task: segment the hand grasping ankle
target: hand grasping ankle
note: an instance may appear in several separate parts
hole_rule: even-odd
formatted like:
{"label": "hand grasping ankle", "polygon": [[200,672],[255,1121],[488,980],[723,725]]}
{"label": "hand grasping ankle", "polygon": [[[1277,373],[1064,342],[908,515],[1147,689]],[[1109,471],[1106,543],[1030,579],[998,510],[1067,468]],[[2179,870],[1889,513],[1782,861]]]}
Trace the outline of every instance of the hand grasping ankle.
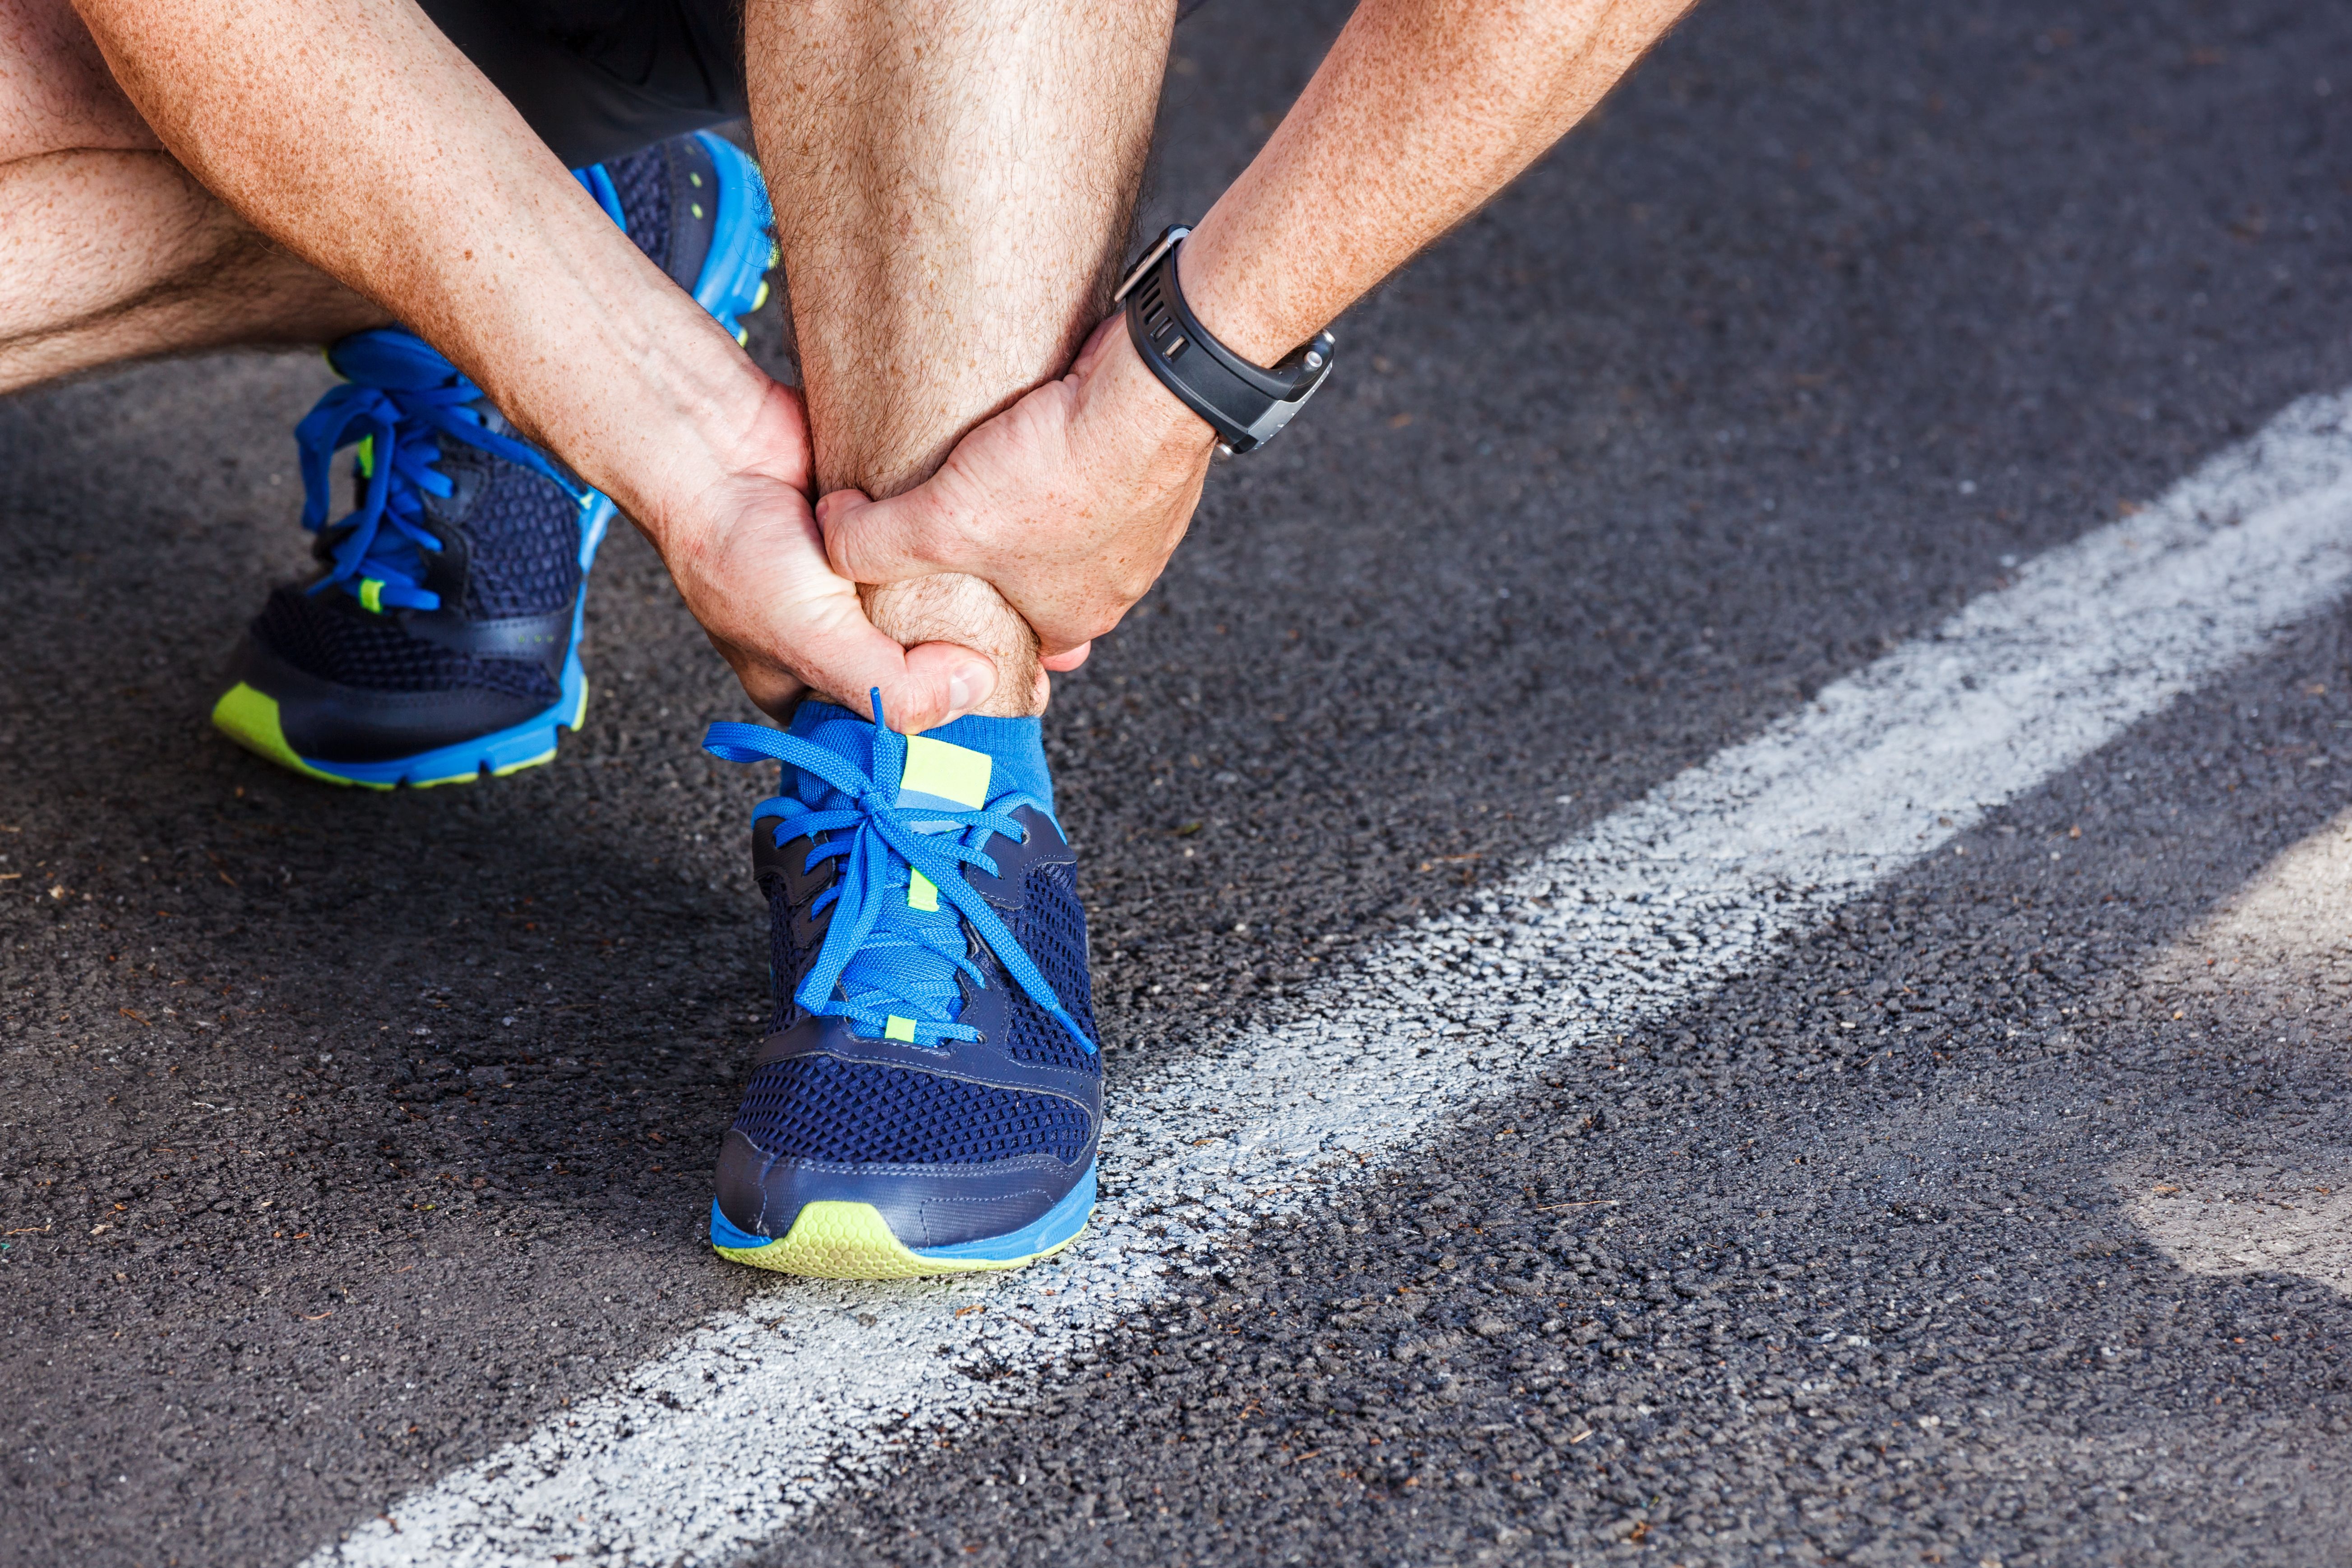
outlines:
{"label": "hand grasping ankle", "polygon": [[[1083,0],[936,0],[921,6],[844,0],[751,0],[745,12],[749,82],[759,149],[773,195],[821,493],[853,489],[879,500],[927,479],[966,431],[1063,372],[1104,314],[1126,245],[1173,22],[1174,0],[1106,7]],[[991,584],[974,576],[939,575],[860,591],[875,626],[903,643],[953,643],[988,657],[997,668],[996,687],[974,711],[1017,718],[1042,712],[1049,691],[1035,633]],[[1067,668],[1082,655],[1074,648],[1052,662]]]}

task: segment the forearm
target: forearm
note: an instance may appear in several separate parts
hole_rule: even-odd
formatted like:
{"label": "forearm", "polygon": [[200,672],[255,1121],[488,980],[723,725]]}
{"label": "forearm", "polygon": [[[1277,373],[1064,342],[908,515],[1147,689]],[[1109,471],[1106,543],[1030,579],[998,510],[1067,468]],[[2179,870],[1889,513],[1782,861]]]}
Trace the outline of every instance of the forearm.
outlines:
{"label": "forearm", "polygon": [[1187,300],[1221,341],[1259,363],[1271,364],[1498,191],[1587,113],[1694,0],[1364,0],[1296,104],[1249,168],[1214,205],[1187,242],[1179,266]]}
{"label": "forearm", "polygon": [[276,243],[377,302],[431,342],[488,392],[504,413],[657,531],[673,502],[713,484],[726,466],[715,450],[755,427],[768,384],[730,340],[621,233],[492,87],[407,0],[278,0],[225,6],[185,0],[76,0],[120,81],[170,152]]}

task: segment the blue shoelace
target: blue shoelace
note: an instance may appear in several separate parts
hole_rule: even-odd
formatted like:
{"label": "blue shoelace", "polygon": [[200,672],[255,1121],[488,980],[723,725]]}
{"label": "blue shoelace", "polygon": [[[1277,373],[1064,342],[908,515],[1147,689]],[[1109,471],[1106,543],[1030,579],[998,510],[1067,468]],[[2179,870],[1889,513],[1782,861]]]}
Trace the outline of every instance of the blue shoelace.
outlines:
{"label": "blue shoelace", "polygon": [[[331,525],[341,536],[331,549],[331,568],[310,592],[340,586],[374,612],[388,606],[436,610],[440,596],[423,587],[423,550],[440,551],[441,544],[424,525],[423,496],[446,499],[454,483],[434,467],[441,456],[440,438],[450,437],[540,473],[583,505],[592,492],[531,446],[486,428],[477,405],[484,396],[479,387],[414,334],[396,327],[359,333],[340,341],[330,358],[347,384],[331,391],[296,427],[305,491],[304,527],[314,533],[325,529],[331,500],[333,456],[345,446],[359,446],[358,472],[369,486],[358,508]],[[628,227],[614,180],[602,163],[572,173],[618,227]]]}
{"label": "blue shoelace", "polygon": [[[963,878],[964,865],[998,876],[997,864],[978,846],[991,832],[1021,840],[1022,825],[999,809],[950,812],[933,805],[902,810],[895,802],[907,755],[905,739],[886,727],[877,691],[872,777],[835,752],[799,737],[749,724],[716,721],[706,733],[705,750],[731,763],[773,760],[817,777],[851,801],[845,806],[821,810],[787,796],[761,803],[757,816],[782,815],[774,840],[778,847],[801,836],[829,836],[807,855],[804,872],[829,859],[840,861],[834,884],[814,900],[812,913],[834,910],[824,942],[793,997],[811,1015],[846,1018],[867,1037],[898,1037],[926,1046],[980,1038],[978,1030],[953,1020],[961,974],[985,985],[983,973],[969,956],[956,917],[960,913],[1024,994],[1091,1054],[1097,1048],[994,910]],[[910,872],[925,877],[951,910],[926,915],[909,904]],[[954,823],[956,831],[924,831],[918,824]]]}
{"label": "blue shoelace", "polygon": [[[332,528],[331,565],[311,592],[337,585],[374,612],[393,606],[437,609],[440,596],[423,586],[424,552],[443,548],[425,522],[424,497],[449,497],[454,482],[436,468],[444,438],[461,442],[545,476],[580,502],[591,492],[531,446],[487,428],[478,407],[482,390],[421,340],[401,329],[380,329],[346,337],[331,350],[331,361],[347,383],[330,391],[296,428],[305,493],[303,525],[314,533]],[[330,526],[332,460],[339,449],[359,445],[357,470],[368,485],[358,507]]]}

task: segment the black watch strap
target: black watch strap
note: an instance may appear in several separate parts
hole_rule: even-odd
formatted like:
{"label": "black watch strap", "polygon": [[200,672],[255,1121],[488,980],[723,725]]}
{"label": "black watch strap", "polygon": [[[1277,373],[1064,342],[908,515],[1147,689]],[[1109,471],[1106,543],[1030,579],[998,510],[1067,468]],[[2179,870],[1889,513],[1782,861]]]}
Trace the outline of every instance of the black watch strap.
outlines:
{"label": "black watch strap", "polygon": [[1167,388],[1215,430],[1222,448],[1232,454],[1255,450],[1279,431],[1318,390],[1330,371],[1334,340],[1329,331],[1322,331],[1272,368],[1259,367],[1232,352],[1202,325],[1185,302],[1178,280],[1178,256],[1188,227],[1169,227],[1130,270],[1113,300],[1123,302],[1130,340],[1144,361]]}

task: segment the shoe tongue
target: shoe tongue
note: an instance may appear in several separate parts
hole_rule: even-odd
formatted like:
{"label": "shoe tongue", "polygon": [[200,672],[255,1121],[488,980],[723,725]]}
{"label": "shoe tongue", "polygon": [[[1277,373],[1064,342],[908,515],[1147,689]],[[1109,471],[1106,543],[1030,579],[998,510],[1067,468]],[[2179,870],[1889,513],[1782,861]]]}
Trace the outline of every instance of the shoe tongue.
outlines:
{"label": "shoe tongue", "polygon": [[[960,914],[928,877],[909,867],[879,909],[872,940],[843,967],[838,993],[858,1009],[885,1017],[885,1037],[913,1040],[916,1017],[952,1021],[960,1016],[964,998],[954,961],[940,952],[961,948]],[[1034,799],[1050,811],[1050,790],[1037,721],[965,719],[908,740],[895,803],[910,813],[908,825],[923,834],[961,831],[949,814],[977,810],[1012,795]],[[871,777],[876,729],[872,722],[832,703],[803,701],[788,726],[789,733],[837,753]],[[848,798],[814,774],[786,767],[783,792],[817,811],[848,806]]]}
{"label": "shoe tongue", "polygon": [[[1053,792],[1038,720],[971,716],[909,738],[898,805],[957,812],[974,810],[1011,795],[1030,799],[1050,816],[1053,812]],[[808,700],[795,710],[788,732],[837,752],[871,775],[875,729],[870,721],[832,703]],[[788,768],[784,792],[815,809],[839,808],[847,800],[820,779]],[[941,822],[924,826],[927,831],[953,825]]]}

